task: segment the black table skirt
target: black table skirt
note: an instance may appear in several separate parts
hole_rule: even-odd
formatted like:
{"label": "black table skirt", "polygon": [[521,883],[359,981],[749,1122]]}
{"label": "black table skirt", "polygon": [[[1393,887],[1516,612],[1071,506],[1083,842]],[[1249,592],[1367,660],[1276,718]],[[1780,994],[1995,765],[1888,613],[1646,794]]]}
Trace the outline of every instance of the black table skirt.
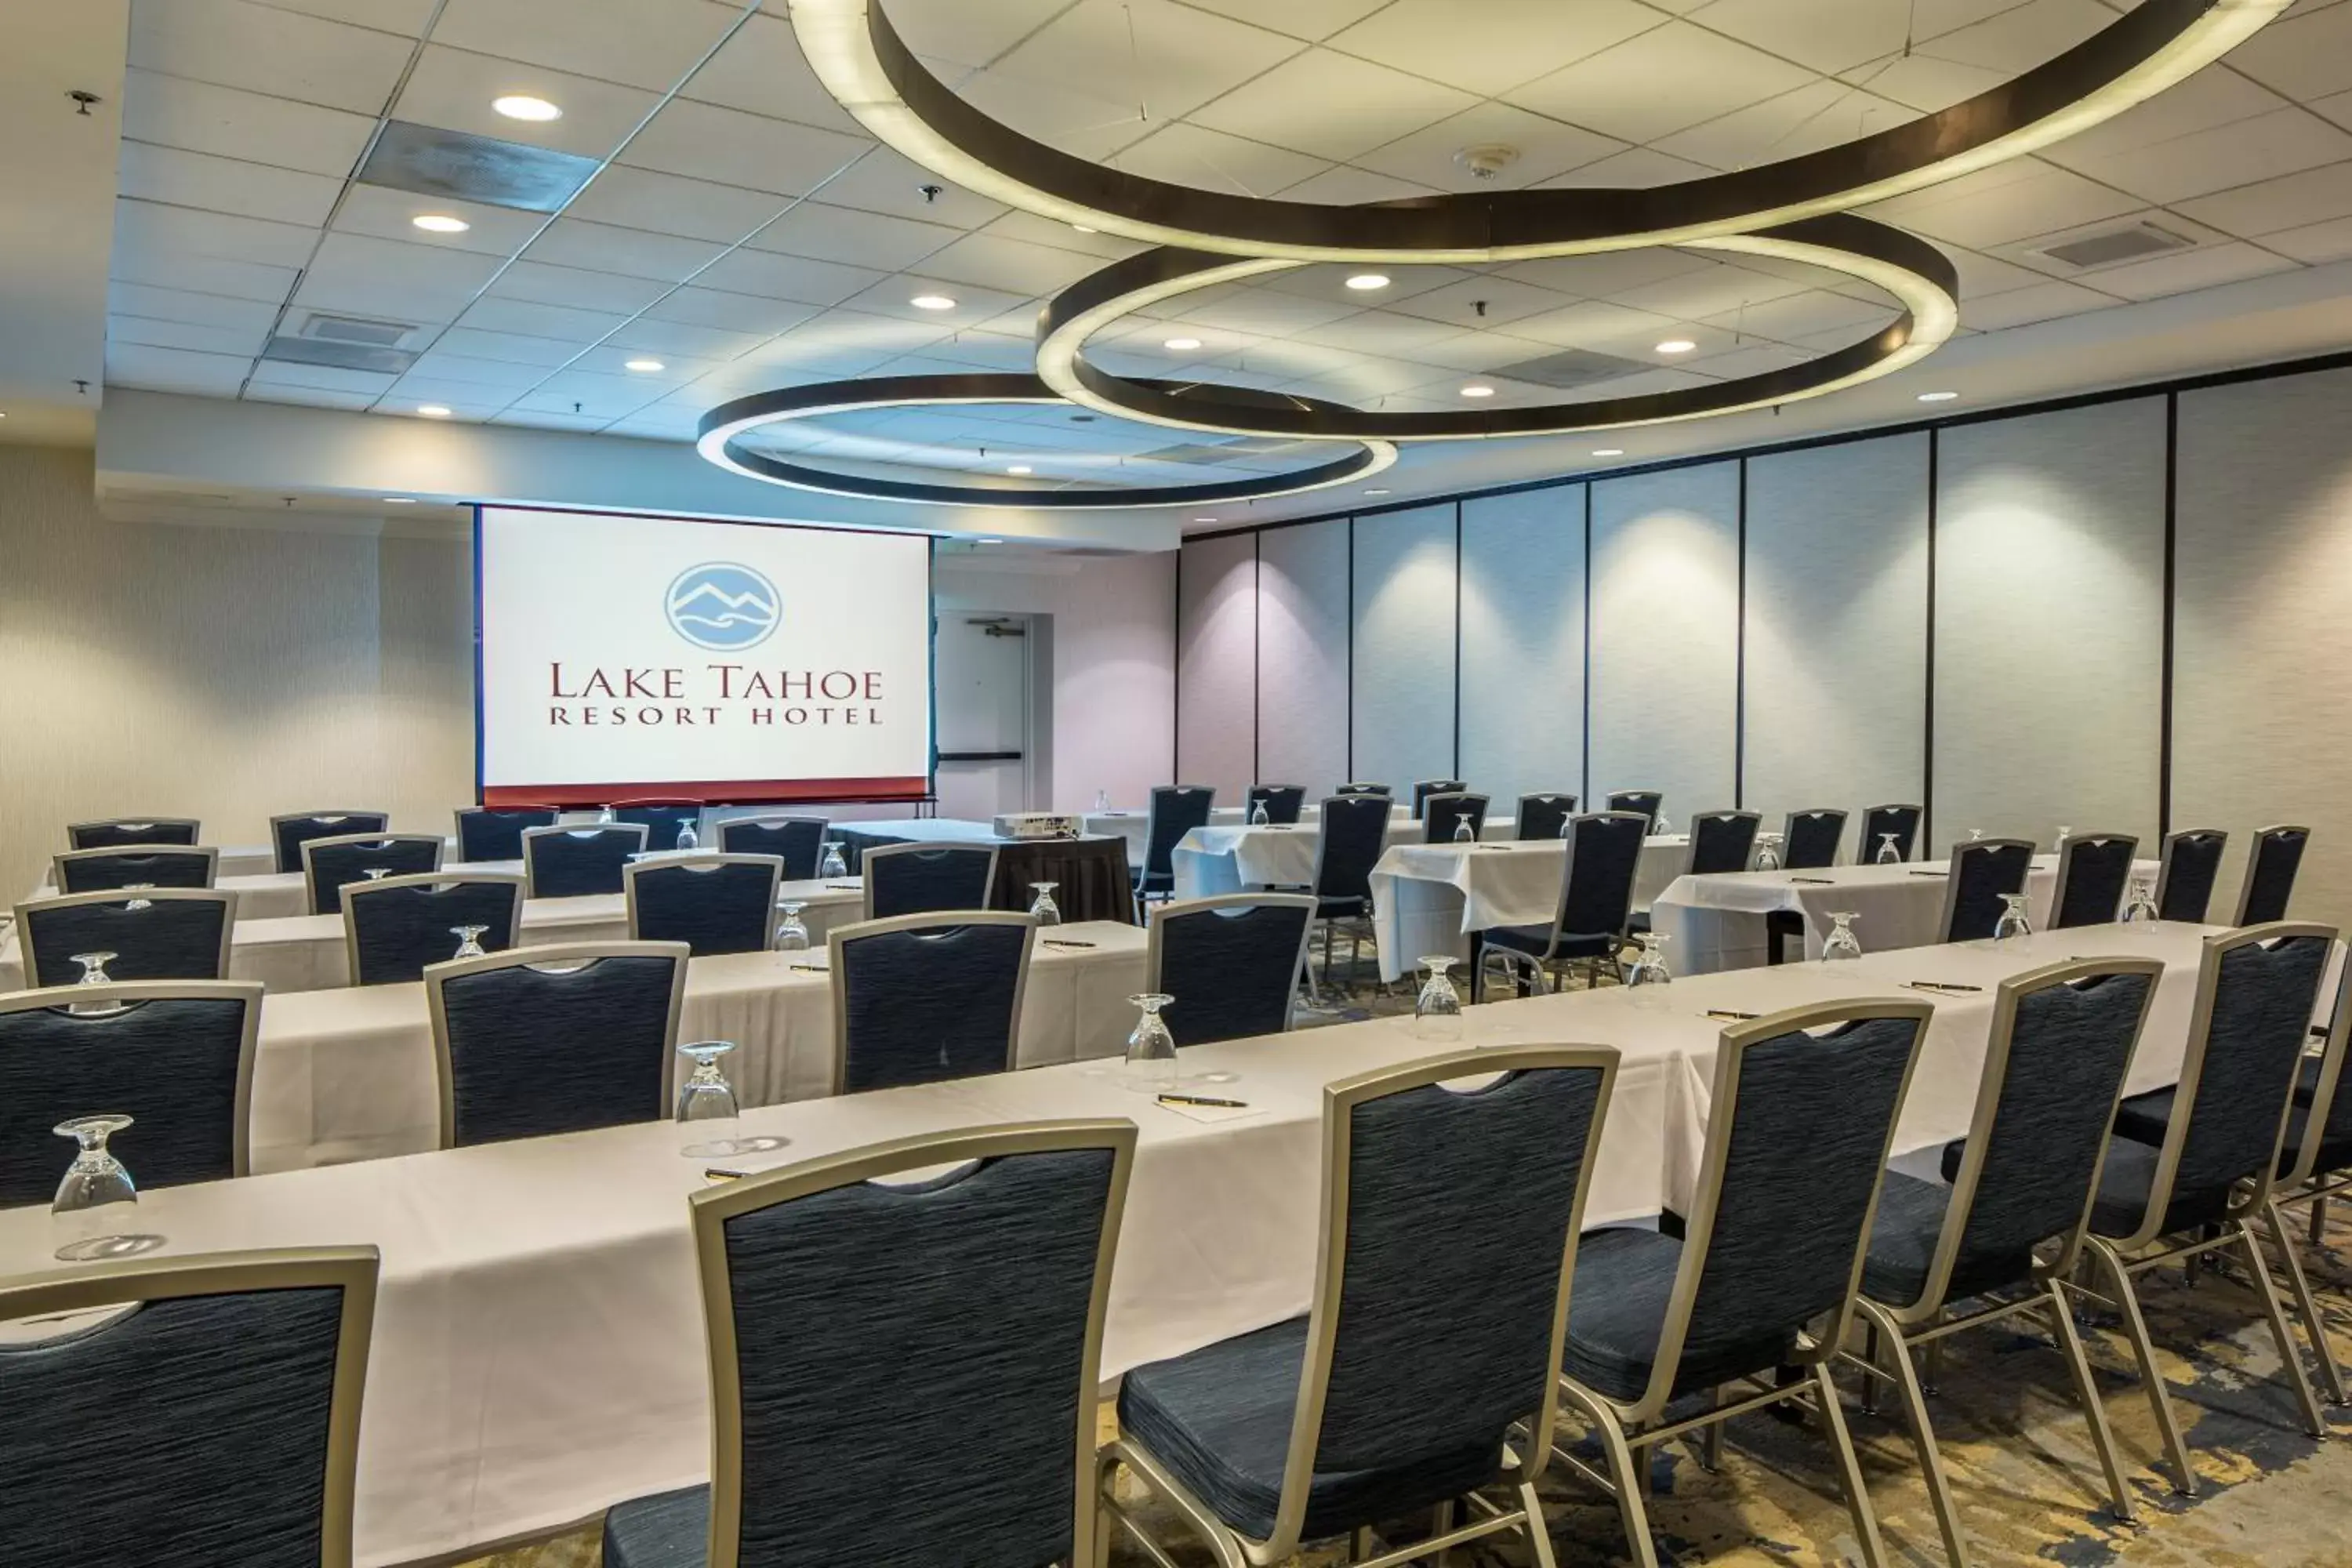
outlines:
{"label": "black table skirt", "polygon": [[[1125,837],[1105,836],[1077,839],[997,840],[997,875],[990,903],[992,908],[1019,911],[1031,906],[1033,883],[1050,881],[1056,884],[1053,896],[1065,921],[1107,921],[1133,924],[1134,915]],[[832,836],[842,842],[849,870],[857,871],[865,848],[910,840],[844,824],[835,826]]]}

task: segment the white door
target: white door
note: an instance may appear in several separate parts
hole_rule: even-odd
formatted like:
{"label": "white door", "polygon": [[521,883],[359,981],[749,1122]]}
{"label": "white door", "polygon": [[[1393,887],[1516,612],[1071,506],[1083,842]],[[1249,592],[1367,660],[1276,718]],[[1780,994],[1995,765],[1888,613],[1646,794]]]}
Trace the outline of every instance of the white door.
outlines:
{"label": "white door", "polygon": [[985,821],[995,815],[1026,809],[1031,797],[1032,746],[1030,659],[1034,629],[1027,616],[945,611],[940,616],[936,641],[939,816],[943,817]]}

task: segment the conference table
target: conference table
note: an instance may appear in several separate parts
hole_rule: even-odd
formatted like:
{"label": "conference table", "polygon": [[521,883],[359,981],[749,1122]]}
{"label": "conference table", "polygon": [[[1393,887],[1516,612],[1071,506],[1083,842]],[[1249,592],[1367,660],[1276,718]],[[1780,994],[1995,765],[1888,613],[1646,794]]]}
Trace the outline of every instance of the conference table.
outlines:
{"label": "conference table", "polygon": [[[373,1566],[455,1554],[585,1518],[614,1501],[706,1480],[710,1446],[707,1350],[686,1197],[708,1180],[672,1124],[640,1125],[147,1192],[135,1224],[169,1238],[162,1255],[372,1242],[383,1255],[357,1476],[358,1562]],[[1164,1107],[1133,1088],[1122,1064],[1073,1063],[917,1088],[748,1110],[742,1130],[788,1140],[781,1152],[736,1163],[766,1169],[898,1137],[1057,1117],[1126,1117],[1139,1125],[1139,1145],[1110,1294],[1103,1360],[1105,1376],[1296,1316],[1307,1307],[1316,1268],[1323,1087],[1331,1080],[1447,1049],[1395,1017],[1185,1049],[1182,1069],[1237,1072],[1218,1092],[1247,1102],[1237,1111]],[[1588,1224],[1643,1220],[1683,1203],[1705,1134],[1710,1070],[1722,1027],[1708,1008],[1763,1012],[1863,996],[1930,1002],[1934,1012],[1894,1144],[1911,1166],[1930,1169],[1942,1143],[1965,1132],[2001,978],[2079,954],[2147,954],[2166,963],[2126,1087],[2137,1093],[2178,1077],[2202,939],[2219,928],[2156,924],[2079,928],[2014,942],[1874,952],[1854,962],[1731,972],[1630,991],[1616,988],[1494,1003],[1464,1014],[1460,1046],[1600,1041],[1623,1053],[1618,1088],[1596,1151]],[[58,1237],[43,1207],[0,1211],[0,1275],[47,1269]],[[1935,994],[1905,987],[1916,979],[1982,985],[1975,994]]]}
{"label": "conference table", "polygon": [[1034,900],[1033,886],[1048,881],[1055,885],[1053,898],[1066,921],[1133,921],[1133,901],[1129,858],[1123,839],[1104,835],[1066,838],[1017,839],[1000,837],[990,823],[947,818],[917,818],[835,824],[828,837],[842,842],[847,869],[856,873],[866,848],[893,844],[976,845],[995,848],[999,854],[991,906],[1003,910],[1025,911]]}
{"label": "conference table", "polygon": [[[270,995],[262,1005],[254,1081],[250,1142],[254,1170],[269,1172],[421,1152],[438,1145],[439,1095],[425,985],[418,982]],[[833,1093],[835,996],[824,948],[716,955],[688,960],[679,1040],[725,1039],[738,1045],[723,1065],[742,1105],[761,1107]],[[1045,929],[1033,950],[1016,1044],[1017,1061],[1024,1068],[1120,1054],[1138,1014],[1126,999],[1145,987],[1146,934],[1133,925],[1097,921]]]}
{"label": "conference table", "polygon": [[[1237,892],[1255,888],[1305,886],[1313,883],[1321,835],[1320,821],[1304,819],[1296,825],[1210,825],[1191,830],[1174,847],[1170,857],[1176,898],[1186,899]],[[1421,844],[1425,825],[1407,815],[1392,814],[1384,829],[1383,856]],[[1515,819],[1489,817],[1482,824],[1481,841],[1492,844],[1514,841]],[[1687,842],[1676,835],[1659,841],[1671,847]],[[1465,847],[1449,844],[1436,847],[1458,854]]]}
{"label": "conference table", "polygon": [[[1448,954],[1468,963],[1472,932],[1501,926],[1548,924],[1556,917],[1566,866],[1566,840],[1540,840],[1472,844],[1392,842],[1370,874],[1374,933],[1382,979],[1394,981],[1423,957]],[[1645,837],[1636,866],[1631,907],[1643,910],[1680,876],[1689,862],[1689,837],[1675,832]]]}
{"label": "conference table", "polygon": [[[1150,810],[1116,808],[1087,813],[1081,818],[1082,828],[1087,835],[1118,836],[1127,841],[1129,865],[1140,866],[1148,847]],[[1247,826],[1248,809],[1239,805],[1212,807],[1207,826],[1221,827]],[[1298,825],[1312,826],[1319,822],[1320,804],[1309,801],[1302,805]],[[1394,803],[1391,808],[1391,818],[1411,820],[1411,806],[1404,803]]]}

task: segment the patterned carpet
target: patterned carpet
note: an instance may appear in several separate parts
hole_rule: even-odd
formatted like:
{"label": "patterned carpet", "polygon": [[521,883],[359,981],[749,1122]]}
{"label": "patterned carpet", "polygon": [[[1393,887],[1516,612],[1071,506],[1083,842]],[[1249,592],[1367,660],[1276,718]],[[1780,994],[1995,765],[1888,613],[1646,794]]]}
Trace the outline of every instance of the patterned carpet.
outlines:
{"label": "patterned carpet", "polygon": [[[1930,1405],[1975,1563],[2046,1562],[2084,1568],[2115,1562],[2159,1568],[2299,1568],[2352,1564],[2352,1410],[2330,1410],[2336,1441],[2315,1442],[2302,1428],[2255,1298],[2240,1283],[2208,1271],[2195,1287],[2168,1268],[2139,1277],[2142,1299],[2203,1489],[2196,1500],[2179,1499],[2154,1468],[2162,1448],[2125,1339],[2108,1324],[2095,1325],[2085,1339],[2140,1517],[2137,1527],[2116,1525],[2105,1514],[2099,1469],[2060,1357],[2043,1338],[1995,1327],[1955,1338]],[[1811,1422],[1798,1426],[1759,1413],[1731,1423],[1721,1473],[1709,1474],[1693,1451],[1671,1445],[1656,1459],[1651,1521],[1661,1563],[1721,1568],[1810,1568],[1860,1561],[1825,1447]],[[1907,1435],[1890,1398],[1876,1415],[1861,1413],[1850,1375],[1845,1402],[1892,1563],[1938,1566],[1945,1561]],[[1629,1561],[1615,1506],[1555,1466],[1540,1487],[1562,1565]],[[2352,1224],[2337,1223],[2324,1252],[2307,1255],[2338,1357],[2352,1356]],[[467,1568],[593,1568],[600,1557],[594,1531],[481,1560]],[[1456,1551],[1453,1563],[1516,1568],[1531,1562],[1523,1545],[1506,1537],[1476,1552]],[[1352,1003],[1316,1019],[1320,1023],[1410,1005],[1359,985]],[[1155,1531],[1184,1564],[1211,1563],[1210,1552],[1171,1521]],[[1299,1568],[1345,1563],[1345,1550],[1326,1547],[1297,1558]],[[1111,1558],[1114,1568],[1143,1568],[1149,1560],[1123,1539]]]}

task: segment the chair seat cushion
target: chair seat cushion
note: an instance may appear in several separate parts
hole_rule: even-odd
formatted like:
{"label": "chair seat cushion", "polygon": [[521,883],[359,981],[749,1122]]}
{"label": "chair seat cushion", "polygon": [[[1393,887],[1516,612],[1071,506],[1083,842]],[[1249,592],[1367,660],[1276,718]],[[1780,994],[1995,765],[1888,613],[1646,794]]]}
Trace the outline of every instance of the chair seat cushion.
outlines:
{"label": "chair seat cushion", "polygon": [[[1652,1230],[1611,1228],[1588,1233],[1579,1242],[1564,1364],[1566,1374],[1607,1397],[1628,1402],[1640,1398],[1651,1375],[1682,1251],[1681,1241]],[[1777,1331],[1712,1343],[1686,1342],[1675,1379],[1675,1393],[1708,1387],[1780,1365],[1793,1350],[1794,1334]]]}
{"label": "chair seat cushion", "polygon": [[1650,933],[1653,930],[1651,916],[1645,911],[1632,911],[1628,917],[1628,933]]}
{"label": "chair seat cushion", "polygon": [[[1228,1524],[1245,1536],[1264,1541],[1273,1531],[1305,1353],[1307,1319],[1301,1317],[1127,1373],[1117,1411],[1122,1436],[1149,1452]],[[1497,1432],[1490,1442],[1383,1469],[1318,1474],[1311,1480],[1302,1537],[1317,1540],[1398,1516],[1478,1489],[1500,1474],[1504,1434]]]}
{"label": "chair seat cushion", "polygon": [[1318,897],[1315,918],[1319,920],[1368,919],[1370,912],[1369,900],[1361,897]]}
{"label": "chair seat cushion", "polygon": [[604,1521],[602,1561],[605,1568],[701,1568],[707,1558],[710,1502],[707,1485],[625,1501],[609,1509]]}
{"label": "chair seat cushion", "polygon": [[[1541,957],[1551,944],[1552,928],[1549,923],[1489,928],[1478,933],[1481,944],[1517,951],[1529,956]],[[1612,951],[1612,938],[1605,933],[1591,934],[1563,933],[1555,954],[1559,959],[1577,959],[1606,956]]]}
{"label": "chair seat cushion", "polygon": [[[1873,1299],[1892,1307],[1910,1307],[1920,1300],[1948,1212],[1951,1187],[1890,1170],[1885,1175],[1864,1266],[1864,1290]],[[2033,1268],[2031,1250],[2001,1257],[1972,1256],[1964,1251],[1957,1258],[1943,1299],[1959,1300],[2029,1279]],[[1951,1173],[1956,1174],[1962,1143],[1954,1142],[1945,1155]]]}
{"label": "chair seat cushion", "polygon": [[2167,1088],[2125,1098],[2118,1105],[2114,1125],[2115,1134],[2143,1144],[2161,1145],[2174,1112],[2175,1089]]}
{"label": "chair seat cushion", "polygon": [[[2161,1151],[2154,1144],[2119,1136],[2110,1139],[2092,1210],[2091,1231],[2099,1236],[2120,1238],[2138,1232],[2146,1214]],[[2206,1192],[2174,1193],[2159,1235],[2221,1219],[2229,1208],[2230,1190],[2226,1187]]]}

